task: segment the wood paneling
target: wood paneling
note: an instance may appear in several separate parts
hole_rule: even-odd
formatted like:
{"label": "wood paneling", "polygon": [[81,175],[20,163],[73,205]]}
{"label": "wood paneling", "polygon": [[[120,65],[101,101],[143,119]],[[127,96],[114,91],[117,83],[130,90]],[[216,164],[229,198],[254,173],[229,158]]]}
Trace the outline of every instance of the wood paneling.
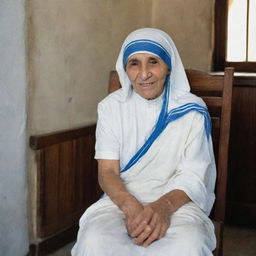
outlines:
{"label": "wood paneling", "polygon": [[79,226],[77,224],[66,230],[58,233],[53,236],[52,236],[47,239],[41,240],[37,245],[36,243],[30,244],[28,256],[41,256],[48,255],[59,249],[64,245],[69,243],[73,241],[77,234]]}
{"label": "wood paneling", "polygon": [[98,199],[101,193],[102,193],[98,185],[97,176],[97,163],[94,159],[95,131],[95,125],[87,127],[38,136],[32,136],[30,139],[30,147],[36,150],[37,158],[37,175],[38,179],[37,202],[37,223],[38,237],[42,242],[32,245],[31,248],[37,247],[36,251],[41,250],[37,248],[44,248],[42,244],[48,244],[48,241],[56,241],[56,246],[62,242],[52,238],[60,236],[61,233],[66,234],[72,234],[72,239],[75,238],[74,233],[66,230],[74,230],[78,223],[80,217],[88,206]]}
{"label": "wood paneling", "polygon": [[226,219],[228,223],[233,224],[247,225],[248,226],[256,227],[256,76],[240,76],[235,77],[233,95],[231,127],[231,134],[229,162],[228,188],[227,199],[227,215]]}

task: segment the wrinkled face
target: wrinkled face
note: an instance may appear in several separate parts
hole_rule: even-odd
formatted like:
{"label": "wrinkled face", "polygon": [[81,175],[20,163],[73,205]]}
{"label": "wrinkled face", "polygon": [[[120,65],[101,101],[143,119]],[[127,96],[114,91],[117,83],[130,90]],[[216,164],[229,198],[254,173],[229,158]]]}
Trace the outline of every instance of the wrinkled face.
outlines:
{"label": "wrinkled face", "polygon": [[163,91],[167,74],[168,74],[168,67],[162,59],[154,55],[147,53],[138,53],[129,57],[127,62],[126,69],[127,74],[132,84],[134,90],[142,97],[146,99],[154,99],[161,95]]}

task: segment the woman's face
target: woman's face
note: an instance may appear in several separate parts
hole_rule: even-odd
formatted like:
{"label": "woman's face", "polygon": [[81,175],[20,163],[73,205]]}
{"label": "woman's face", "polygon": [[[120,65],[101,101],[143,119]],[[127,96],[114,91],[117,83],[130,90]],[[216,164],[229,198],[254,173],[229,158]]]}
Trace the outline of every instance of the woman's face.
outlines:
{"label": "woman's face", "polygon": [[126,69],[127,74],[132,84],[134,90],[142,97],[146,99],[152,99],[156,98],[161,95],[163,91],[167,74],[168,74],[168,67],[163,60],[156,56],[148,53],[138,53],[129,57],[127,62]]}

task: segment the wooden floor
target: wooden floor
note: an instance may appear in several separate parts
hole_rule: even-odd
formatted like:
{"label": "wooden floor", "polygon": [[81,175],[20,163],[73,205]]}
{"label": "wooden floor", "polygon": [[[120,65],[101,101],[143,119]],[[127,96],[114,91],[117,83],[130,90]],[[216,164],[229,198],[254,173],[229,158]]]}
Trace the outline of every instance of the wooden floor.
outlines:
{"label": "wooden floor", "polygon": [[[255,256],[256,254],[256,229],[244,228],[238,227],[226,226],[224,230],[224,256]],[[49,255],[50,256],[70,256],[70,251],[74,243],[72,243],[59,250],[54,253]]]}

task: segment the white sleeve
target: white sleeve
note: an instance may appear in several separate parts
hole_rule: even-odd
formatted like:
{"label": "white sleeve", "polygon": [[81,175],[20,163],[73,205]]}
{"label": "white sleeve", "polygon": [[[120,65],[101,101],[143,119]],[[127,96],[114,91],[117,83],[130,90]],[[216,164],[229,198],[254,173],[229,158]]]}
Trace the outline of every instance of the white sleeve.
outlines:
{"label": "white sleeve", "polygon": [[198,114],[194,120],[183,154],[180,161],[178,165],[174,176],[169,180],[168,184],[165,189],[165,193],[176,189],[183,190],[195,204],[196,204],[205,212],[209,215],[215,199],[214,190],[216,175],[216,170],[214,157],[213,152],[212,142],[211,138],[207,139],[204,126],[204,118],[202,115]]}
{"label": "white sleeve", "polygon": [[99,103],[98,106],[98,117],[96,131],[96,136],[95,155],[95,159],[106,159],[119,160],[119,151],[120,145],[116,132],[114,128],[114,120],[113,114],[110,107],[106,104]]}

